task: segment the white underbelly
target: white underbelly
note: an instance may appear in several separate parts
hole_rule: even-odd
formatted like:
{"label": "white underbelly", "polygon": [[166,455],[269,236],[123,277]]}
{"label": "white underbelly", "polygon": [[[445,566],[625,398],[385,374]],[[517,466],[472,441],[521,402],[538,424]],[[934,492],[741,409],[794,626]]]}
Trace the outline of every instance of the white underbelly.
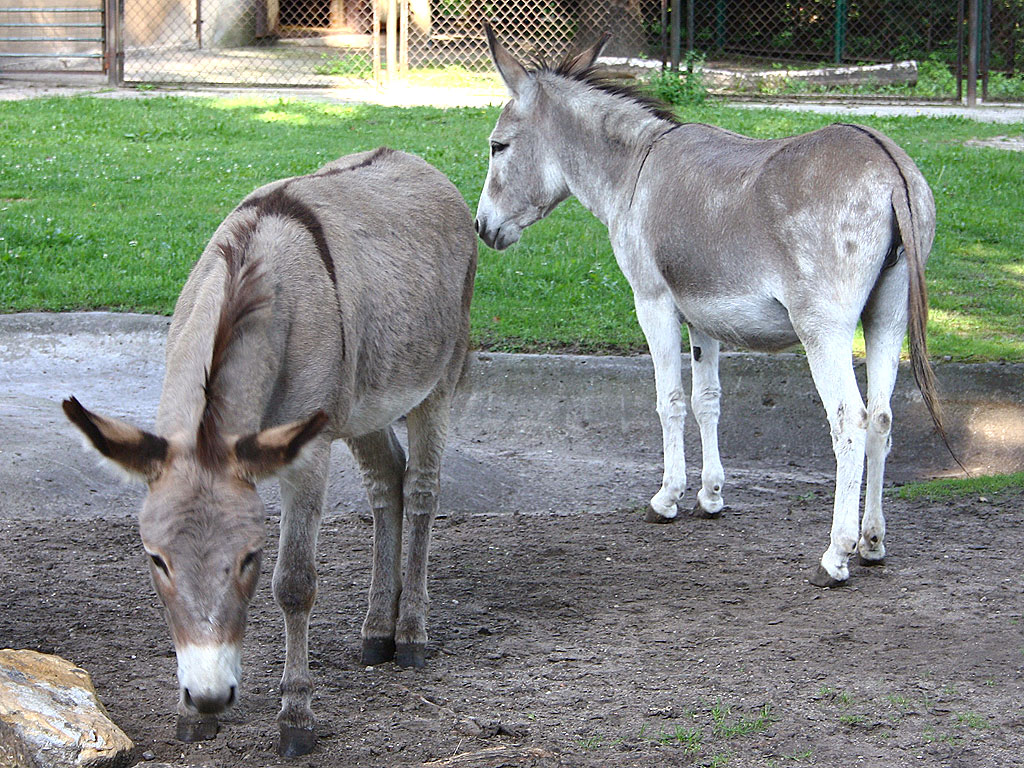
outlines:
{"label": "white underbelly", "polygon": [[785,307],[773,298],[754,296],[734,297],[702,297],[698,300],[677,298],[677,305],[686,322],[721,342],[734,346],[760,351],[775,351],[795,345],[799,340],[794,330]]}
{"label": "white underbelly", "polygon": [[371,392],[357,399],[352,403],[347,419],[342,426],[338,436],[343,438],[356,437],[384,429],[406,414],[422,402],[431,392],[437,384],[432,384],[429,388],[402,390],[389,389],[385,392]]}

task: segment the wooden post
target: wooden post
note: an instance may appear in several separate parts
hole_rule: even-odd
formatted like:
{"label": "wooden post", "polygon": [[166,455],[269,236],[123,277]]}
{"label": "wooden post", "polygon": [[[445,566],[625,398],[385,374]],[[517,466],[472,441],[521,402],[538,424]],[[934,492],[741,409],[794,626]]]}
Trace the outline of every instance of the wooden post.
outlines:
{"label": "wooden post", "polygon": [[400,0],[400,4],[399,55],[399,71],[403,77],[407,74],[409,63],[409,39],[410,9],[409,0]]}
{"label": "wooden post", "polygon": [[397,0],[388,0],[386,27],[386,79],[389,86],[397,79],[398,61],[398,4]]}
{"label": "wooden post", "polygon": [[695,47],[695,0],[687,0],[687,49],[692,58]]}
{"label": "wooden post", "polygon": [[670,42],[671,53],[670,60],[672,70],[678,71],[680,63],[681,55],[680,49],[681,43],[681,0],[672,0],[670,21],[671,25]]}
{"label": "wooden post", "polygon": [[662,68],[663,70],[667,67],[669,58],[668,49],[668,34],[667,29],[669,21],[668,18],[668,0],[660,0],[660,31],[659,38]]}
{"label": "wooden post", "polygon": [[123,7],[122,0],[104,0],[104,56],[108,79],[108,83],[112,86],[121,86],[124,82],[124,52],[123,29]]}
{"label": "wooden post", "polygon": [[372,51],[371,55],[372,61],[373,78],[375,87],[380,88],[382,85],[381,70],[380,47],[380,21],[378,0],[371,0],[372,11],[371,32],[371,39]]}

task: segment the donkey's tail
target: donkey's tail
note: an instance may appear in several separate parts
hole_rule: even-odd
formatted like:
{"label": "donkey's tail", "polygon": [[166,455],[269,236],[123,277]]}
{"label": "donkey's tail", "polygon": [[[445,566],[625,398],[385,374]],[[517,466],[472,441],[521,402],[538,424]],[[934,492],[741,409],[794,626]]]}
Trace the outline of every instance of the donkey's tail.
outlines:
{"label": "donkey's tail", "polygon": [[897,161],[904,183],[893,190],[892,203],[907,263],[908,285],[908,329],[911,369],[930,416],[944,444],[952,457],[965,473],[970,474],[953,450],[944,426],[935,375],[929,361],[926,334],[928,314],[927,288],[925,278],[925,261],[928,254],[923,251],[925,240],[920,229],[922,212],[917,210],[913,201],[910,183],[902,165]]}

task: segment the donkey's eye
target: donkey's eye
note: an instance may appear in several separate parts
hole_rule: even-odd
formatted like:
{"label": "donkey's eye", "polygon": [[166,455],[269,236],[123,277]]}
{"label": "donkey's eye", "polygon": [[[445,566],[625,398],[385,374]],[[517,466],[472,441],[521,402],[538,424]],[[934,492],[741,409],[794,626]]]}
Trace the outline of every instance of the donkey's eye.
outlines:
{"label": "donkey's eye", "polygon": [[258,563],[260,558],[260,553],[257,551],[253,551],[246,555],[241,564],[241,570],[244,571]]}
{"label": "donkey's eye", "polygon": [[165,561],[159,555],[150,553],[149,556],[153,565],[165,574],[164,575],[170,577],[169,569]]}
{"label": "donkey's eye", "polygon": [[497,155],[509,147],[510,146],[506,143],[495,141],[490,142],[491,154],[492,157]]}

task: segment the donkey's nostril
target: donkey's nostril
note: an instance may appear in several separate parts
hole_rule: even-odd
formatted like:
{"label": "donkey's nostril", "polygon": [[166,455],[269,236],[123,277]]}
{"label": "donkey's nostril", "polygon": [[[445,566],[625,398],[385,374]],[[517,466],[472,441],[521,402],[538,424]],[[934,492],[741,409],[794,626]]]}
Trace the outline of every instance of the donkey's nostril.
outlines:
{"label": "donkey's nostril", "polygon": [[236,686],[232,686],[226,695],[218,695],[214,693],[193,696],[188,688],[184,688],[183,695],[186,706],[197,711],[202,714],[217,714],[230,707],[236,702]]}
{"label": "donkey's nostril", "polygon": [[474,222],[474,228],[476,233],[479,234],[480,230],[480,224],[479,219],[475,219]]}

